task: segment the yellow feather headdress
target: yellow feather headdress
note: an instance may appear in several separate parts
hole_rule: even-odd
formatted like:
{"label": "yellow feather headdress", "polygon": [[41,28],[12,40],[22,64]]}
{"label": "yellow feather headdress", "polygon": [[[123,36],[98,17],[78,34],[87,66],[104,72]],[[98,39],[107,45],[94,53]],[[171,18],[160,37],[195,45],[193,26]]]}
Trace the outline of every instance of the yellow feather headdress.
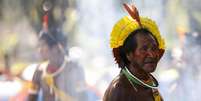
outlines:
{"label": "yellow feather headdress", "polygon": [[159,49],[165,49],[165,42],[163,38],[161,36],[157,26],[155,22],[152,20],[146,17],[143,17],[139,16],[137,9],[134,5],[132,5],[124,4],[124,7],[128,12],[130,16],[126,16],[122,18],[115,24],[111,33],[110,40],[110,47],[113,48],[117,48],[123,45],[126,39],[131,33],[132,32],[139,29],[144,28],[150,31],[157,40],[159,44]]}

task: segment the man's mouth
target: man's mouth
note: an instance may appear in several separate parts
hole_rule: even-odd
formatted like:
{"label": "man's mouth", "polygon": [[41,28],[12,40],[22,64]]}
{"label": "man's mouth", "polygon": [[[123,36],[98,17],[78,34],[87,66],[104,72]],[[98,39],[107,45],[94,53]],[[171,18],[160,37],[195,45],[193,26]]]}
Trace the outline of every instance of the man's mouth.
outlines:
{"label": "man's mouth", "polygon": [[156,61],[145,61],[145,64],[156,64]]}

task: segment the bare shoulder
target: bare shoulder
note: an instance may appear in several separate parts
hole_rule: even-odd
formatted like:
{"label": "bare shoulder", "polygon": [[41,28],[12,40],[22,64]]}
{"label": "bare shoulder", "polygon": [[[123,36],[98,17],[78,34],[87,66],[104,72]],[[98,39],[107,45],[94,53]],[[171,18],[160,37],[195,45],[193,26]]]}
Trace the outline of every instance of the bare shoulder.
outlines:
{"label": "bare shoulder", "polygon": [[127,85],[127,81],[124,81],[124,77],[121,76],[123,75],[120,75],[118,76],[111,82],[104,95],[103,101],[130,101],[129,98],[130,100],[129,96],[131,93],[130,94],[131,89],[130,91],[130,86]]}
{"label": "bare shoulder", "polygon": [[83,69],[79,62],[75,60],[70,59],[67,61],[67,65],[66,65],[69,70],[82,70]]}
{"label": "bare shoulder", "polygon": [[69,59],[67,62],[67,64],[63,72],[65,72],[63,74],[64,76],[68,75],[69,77],[69,79],[73,80],[80,81],[84,82],[85,78],[84,68],[80,65],[78,61],[73,60]]}

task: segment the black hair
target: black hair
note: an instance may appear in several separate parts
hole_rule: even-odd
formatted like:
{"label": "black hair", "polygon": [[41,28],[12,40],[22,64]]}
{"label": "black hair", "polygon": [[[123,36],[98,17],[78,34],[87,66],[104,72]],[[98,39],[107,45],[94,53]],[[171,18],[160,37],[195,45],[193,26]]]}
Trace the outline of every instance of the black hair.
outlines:
{"label": "black hair", "polygon": [[56,31],[53,31],[49,32],[41,32],[39,36],[39,40],[41,40],[45,41],[46,44],[51,48],[56,45],[60,44],[64,47],[62,48],[66,48],[67,46],[67,40],[65,36],[60,32]]}
{"label": "black hair", "polygon": [[[124,67],[129,65],[130,64],[129,60],[128,60],[126,55],[131,52],[135,51],[136,47],[137,49],[136,34],[140,33],[149,34],[151,34],[153,36],[151,32],[148,30],[144,28],[143,28],[136,30],[132,32],[131,33],[126,39],[124,42],[123,46],[121,46],[117,48],[113,48],[113,53],[115,60],[120,68],[124,68]],[[155,40],[156,40],[156,39],[154,36]]]}

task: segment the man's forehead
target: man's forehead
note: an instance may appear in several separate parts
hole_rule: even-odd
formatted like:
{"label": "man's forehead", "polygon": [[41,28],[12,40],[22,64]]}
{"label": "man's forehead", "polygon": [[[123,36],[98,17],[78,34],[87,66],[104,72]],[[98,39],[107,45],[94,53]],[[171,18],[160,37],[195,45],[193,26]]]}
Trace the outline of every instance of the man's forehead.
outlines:
{"label": "man's forehead", "polygon": [[137,33],[136,36],[137,44],[147,44],[148,43],[157,44],[157,41],[156,40],[151,33]]}

